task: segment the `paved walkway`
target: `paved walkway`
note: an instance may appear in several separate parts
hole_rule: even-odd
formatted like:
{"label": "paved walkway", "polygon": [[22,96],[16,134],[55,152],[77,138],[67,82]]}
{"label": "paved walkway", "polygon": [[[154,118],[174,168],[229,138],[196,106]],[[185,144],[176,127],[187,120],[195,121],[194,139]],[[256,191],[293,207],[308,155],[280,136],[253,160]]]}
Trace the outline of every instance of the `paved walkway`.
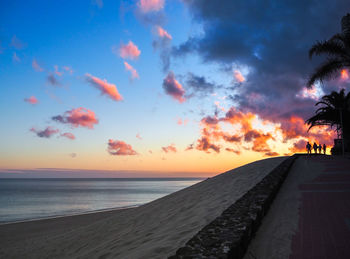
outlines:
{"label": "paved walkway", "polygon": [[299,218],[298,229],[292,239],[292,252],[289,259],[329,258],[346,259],[350,258],[350,160],[345,158],[326,156],[313,156],[308,158],[313,162],[322,164],[322,172],[314,179],[299,185],[299,189],[301,192],[301,203],[299,209]]}

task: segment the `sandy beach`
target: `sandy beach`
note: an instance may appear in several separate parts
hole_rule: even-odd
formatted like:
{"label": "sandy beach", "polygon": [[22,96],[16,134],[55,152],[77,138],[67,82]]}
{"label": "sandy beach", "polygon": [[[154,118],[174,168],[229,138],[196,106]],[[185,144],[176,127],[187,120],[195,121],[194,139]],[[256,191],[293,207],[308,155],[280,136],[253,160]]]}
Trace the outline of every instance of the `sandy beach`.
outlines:
{"label": "sandy beach", "polygon": [[0,226],[0,257],[5,258],[136,258],[165,258],[173,254],[204,226],[221,214],[223,210],[233,203],[257,183],[276,166],[286,158],[280,157],[257,161],[208,179],[192,186],[136,208],[51,219],[4,225]]}

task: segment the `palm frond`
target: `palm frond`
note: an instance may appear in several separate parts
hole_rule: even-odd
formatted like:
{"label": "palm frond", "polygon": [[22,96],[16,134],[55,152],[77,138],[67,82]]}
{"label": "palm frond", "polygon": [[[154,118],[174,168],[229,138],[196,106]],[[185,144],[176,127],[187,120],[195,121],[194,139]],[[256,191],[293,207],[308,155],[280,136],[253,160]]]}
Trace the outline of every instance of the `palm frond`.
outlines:
{"label": "palm frond", "polygon": [[316,69],[314,73],[312,74],[307,83],[307,88],[311,88],[313,84],[317,81],[321,81],[321,82],[326,79],[329,79],[335,76],[336,73],[344,67],[344,62],[342,61],[344,60],[332,58],[334,59],[329,59],[318,67]]}
{"label": "palm frond", "polygon": [[318,42],[312,46],[310,50],[309,51],[309,58],[311,59],[313,55],[318,55],[325,54],[329,56],[336,56],[334,57],[341,56],[345,56],[347,53],[343,42],[339,40],[329,40],[322,42]]}

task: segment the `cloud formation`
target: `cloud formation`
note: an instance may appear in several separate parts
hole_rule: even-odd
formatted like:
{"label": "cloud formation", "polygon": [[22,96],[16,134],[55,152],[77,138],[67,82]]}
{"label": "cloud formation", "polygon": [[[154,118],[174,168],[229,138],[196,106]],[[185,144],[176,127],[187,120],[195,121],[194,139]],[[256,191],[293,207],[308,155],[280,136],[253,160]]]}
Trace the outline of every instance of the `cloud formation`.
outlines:
{"label": "cloud formation", "polygon": [[108,144],[108,152],[112,155],[122,156],[131,155],[137,155],[137,151],[133,150],[132,146],[122,141],[117,140],[109,139]]}
{"label": "cloud formation", "polygon": [[240,71],[236,70],[234,70],[234,76],[235,80],[239,83],[243,83],[245,80],[244,76],[242,75]]}
{"label": "cloud formation", "polygon": [[176,80],[173,72],[169,72],[165,79],[163,81],[163,89],[165,90],[166,94],[170,95],[171,97],[181,103],[185,101],[185,91],[180,83]]}
{"label": "cloud formation", "polygon": [[[232,152],[235,150],[237,155],[241,148],[252,151],[262,153],[266,156],[275,156],[279,154],[270,146],[275,141],[281,141],[285,143],[291,143],[292,147],[289,149],[293,152],[297,151],[301,144],[294,143],[303,143],[307,140],[328,145],[332,145],[332,140],[335,136],[335,132],[326,127],[320,128],[313,128],[308,133],[308,127],[302,118],[297,116],[291,116],[278,123],[262,119],[257,115],[250,112],[243,112],[232,106],[223,117],[214,116],[207,116],[202,118],[201,123],[201,135],[197,141],[196,149],[207,152],[213,151],[219,153],[223,143],[231,145],[234,144],[237,148],[226,147],[225,150]],[[224,131],[221,126],[231,126],[230,133]],[[265,125],[262,129],[254,125]]]}
{"label": "cloud formation", "polygon": [[222,86],[209,81],[203,76],[199,76],[189,72],[186,77],[186,89],[190,90],[192,92],[187,96],[203,96],[214,93],[216,89],[222,88]]}
{"label": "cloud formation", "polygon": [[[133,60],[138,58],[140,56],[141,52],[135,44],[131,41],[129,41],[127,45],[123,44],[120,45],[118,53],[120,57],[121,57],[124,59],[129,59]],[[114,47],[114,51],[116,54],[116,51]]]}
{"label": "cloud formation", "polygon": [[48,83],[52,85],[53,86],[60,86],[61,84],[56,78],[54,74],[53,73],[49,73],[49,76],[48,74],[47,79]]}
{"label": "cloud formation", "polygon": [[158,25],[155,26],[155,31],[157,35],[161,38],[166,38],[164,39],[172,40],[172,37],[165,29]]}
{"label": "cloud formation", "polygon": [[78,126],[85,127],[91,129],[95,126],[94,125],[98,123],[98,119],[96,117],[94,112],[85,108],[81,107],[79,108],[73,109],[69,111],[66,111],[63,115],[59,115],[52,117],[52,120],[62,123],[67,124],[69,124],[74,127],[80,127]]}
{"label": "cloud formation", "polygon": [[38,102],[37,98],[34,96],[30,96],[29,98],[25,98],[24,101],[34,105],[35,104],[39,103]]}
{"label": "cloud formation", "polygon": [[[285,2],[274,0],[268,2],[249,0],[222,0],[219,6],[215,1],[205,0],[185,0],[186,4],[195,22],[201,26],[202,32],[196,35],[192,35],[183,43],[173,48],[173,55],[179,57],[188,54],[196,54],[206,63],[214,63],[222,67],[232,67],[232,63],[239,67],[245,67],[248,73],[244,73],[244,86],[236,89],[230,93],[230,99],[234,105],[242,110],[258,114],[261,118],[277,122],[294,114],[304,119],[311,116],[314,109],[314,100],[310,98],[301,98],[296,96],[305,86],[309,76],[320,59],[308,60],[308,50],[317,41],[327,39],[340,31],[340,21],[348,9],[348,0],[333,1],[329,0],[316,2],[312,1],[307,2],[300,0]],[[328,93],[332,90],[337,90],[337,83],[329,81],[322,86],[324,92]],[[241,83],[243,79],[236,73],[236,80]]]}
{"label": "cloud formation", "polygon": [[119,101],[123,100],[122,96],[119,93],[115,84],[108,83],[106,79],[102,80],[87,73],[88,74],[85,74],[87,82],[88,82],[95,87],[101,91],[101,94],[105,94],[113,100],[118,101]]}
{"label": "cloud formation", "polygon": [[38,72],[43,72],[44,70],[38,63],[35,58],[34,60],[33,58],[32,65],[33,69]]}
{"label": "cloud formation", "polygon": [[76,138],[74,134],[67,132],[60,135],[63,137],[65,137],[71,140],[74,140]]}
{"label": "cloud formation", "polygon": [[38,137],[43,138],[50,138],[51,136],[56,134],[59,133],[59,130],[54,128],[50,126],[49,125],[46,129],[42,130],[38,130],[34,128],[34,127],[30,129],[30,131],[35,133]]}
{"label": "cloud formation", "polygon": [[164,0],[139,0],[137,4],[137,5],[141,12],[147,13],[148,12],[156,12],[162,10],[164,6]]}
{"label": "cloud formation", "polygon": [[136,69],[135,69],[129,64],[125,61],[124,62],[125,69],[131,73],[131,79],[138,79],[139,77],[138,73],[137,73]]}
{"label": "cloud formation", "polygon": [[175,144],[172,144],[165,147],[162,147],[162,150],[166,153],[171,152],[176,153],[177,151],[176,146],[175,148]]}

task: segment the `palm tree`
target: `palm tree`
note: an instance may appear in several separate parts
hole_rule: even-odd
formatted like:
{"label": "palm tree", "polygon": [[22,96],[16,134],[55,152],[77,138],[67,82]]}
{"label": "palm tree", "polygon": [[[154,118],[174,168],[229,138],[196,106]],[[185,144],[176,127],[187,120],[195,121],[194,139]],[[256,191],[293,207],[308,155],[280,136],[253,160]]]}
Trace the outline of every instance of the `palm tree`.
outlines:
{"label": "palm tree", "polygon": [[314,116],[305,121],[309,126],[309,131],[313,126],[327,125],[333,127],[337,130],[338,138],[340,134],[344,140],[350,140],[350,91],[346,96],[343,88],[339,93],[334,91],[331,94],[323,96],[320,101],[315,104],[315,106],[324,105],[317,109]]}
{"label": "palm tree", "polygon": [[321,64],[310,77],[307,83],[307,87],[311,88],[316,81],[324,81],[324,80],[336,77],[342,69],[350,69],[350,13],[349,13],[343,17],[341,22],[342,28],[342,32],[335,35],[328,40],[324,41],[320,41],[313,45],[309,51],[309,55],[310,59],[315,55],[321,55],[323,54],[328,55],[326,61]]}

